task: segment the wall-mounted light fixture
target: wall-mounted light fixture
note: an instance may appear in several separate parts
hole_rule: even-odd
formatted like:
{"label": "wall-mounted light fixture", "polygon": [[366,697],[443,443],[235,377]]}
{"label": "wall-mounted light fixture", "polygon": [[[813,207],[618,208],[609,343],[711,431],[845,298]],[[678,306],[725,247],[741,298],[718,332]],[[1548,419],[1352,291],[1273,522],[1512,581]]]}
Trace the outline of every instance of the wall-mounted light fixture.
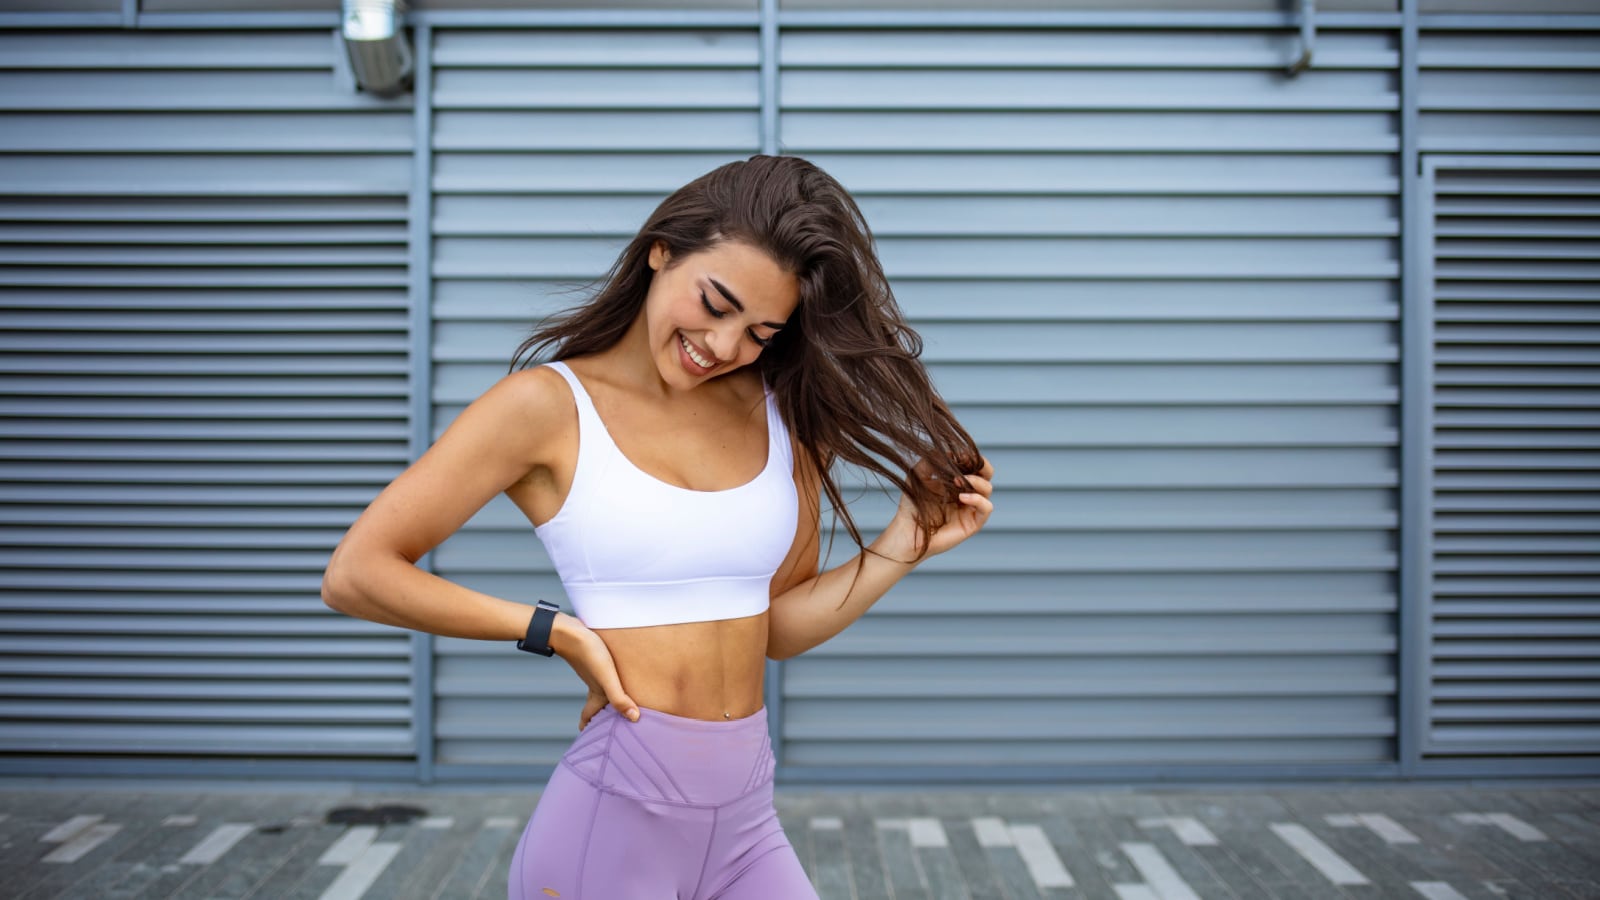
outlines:
{"label": "wall-mounted light fixture", "polygon": [[414,64],[412,48],[403,27],[404,3],[400,0],[342,0],[342,20],[339,38],[349,61],[351,73],[358,88],[377,95],[388,96],[409,90]]}

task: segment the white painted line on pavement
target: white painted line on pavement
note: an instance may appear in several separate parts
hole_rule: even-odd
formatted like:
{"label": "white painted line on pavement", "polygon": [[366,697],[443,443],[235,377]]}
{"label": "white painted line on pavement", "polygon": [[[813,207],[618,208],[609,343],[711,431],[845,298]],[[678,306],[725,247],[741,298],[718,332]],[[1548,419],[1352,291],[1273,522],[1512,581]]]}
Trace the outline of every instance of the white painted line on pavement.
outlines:
{"label": "white painted line on pavement", "polygon": [[1152,888],[1161,900],[1200,900],[1199,895],[1194,892],[1153,844],[1138,842],[1124,842],[1119,845],[1143,876],[1145,884]]}
{"label": "white painted line on pavement", "polygon": [[1343,884],[1361,885],[1370,884],[1369,880],[1305,827],[1296,823],[1271,823],[1270,828],[1286,843],[1336,885]]}
{"label": "white painted line on pavement", "polygon": [[1114,884],[1113,887],[1118,896],[1119,900],[1163,900],[1155,892],[1146,885],[1138,884]]}
{"label": "white painted line on pavement", "polygon": [[980,847],[1012,847],[1013,843],[1011,836],[1003,820],[997,817],[978,817],[971,820]]}
{"label": "white painted line on pavement", "polygon": [[1469,900],[1465,896],[1458,892],[1446,882],[1426,882],[1412,881],[1409,885],[1429,900]]}
{"label": "white painted line on pavement", "polygon": [[453,817],[444,816],[426,817],[418,822],[419,827],[433,829],[447,829],[453,826],[454,822]]}
{"label": "white painted line on pavement", "polygon": [[486,818],[484,825],[485,828],[514,828],[519,824],[519,820],[515,817],[501,816]]}
{"label": "white painted line on pavement", "polygon": [[938,818],[912,818],[908,820],[908,825],[912,847],[931,848],[948,848],[949,844],[947,836]]}
{"label": "white painted line on pavement", "polygon": [[57,843],[69,840],[80,832],[101,821],[105,817],[102,815],[77,815],[61,823],[40,838],[40,841]]}
{"label": "white painted line on pavement", "polygon": [[1075,883],[1039,825],[1011,825],[1009,829],[1012,841],[1038,887],[1042,888],[1057,887],[1068,888],[1073,887]]}
{"label": "white painted line on pavement", "polygon": [[230,823],[219,826],[215,829],[179,859],[179,863],[208,864],[213,863],[253,830],[254,826],[247,824]]}
{"label": "white painted line on pavement", "polygon": [[379,830],[376,826],[357,826],[351,828],[326,850],[317,862],[322,865],[348,865],[355,861],[374,842]]}
{"label": "white painted line on pavement", "polygon": [[1343,814],[1329,814],[1325,815],[1325,820],[1331,825],[1335,827],[1356,827],[1360,825],[1360,821],[1356,814],[1341,813]]}
{"label": "white painted line on pavement", "polygon": [[342,871],[320,896],[319,900],[359,900],[377,879],[387,865],[393,860],[401,845],[396,842],[379,842],[370,844],[358,858]]}
{"label": "white painted line on pavement", "polygon": [[162,825],[169,827],[194,825],[198,820],[197,815],[191,814],[180,814],[178,815],[170,815],[163,819]]}
{"label": "white painted line on pavement", "polygon": [[1220,844],[1214,834],[1194,817],[1155,817],[1138,819],[1139,826],[1144,828],[1163,827],[1170,827],[1183,844],[1193,846],[1215,846]]}
{"label": "white painted line on pavement", "polygon": [[1521,840],[1527,842],[1548,840],[1547,836],[1538,829],[1509,813],[1499,812],[1488,814],[1489,820]]}
{"label": "white painted line on pavement", "polygon": [[1502,812],[1490,813],[1480,813],[1467,812],[1453,814],[1453,818],[1463,823],[1493,825],[1501,828],[1523,841],[1542,841],[1548,839],[1542,832],[1525,822],[1510,814]]}
{"label": "white painted line on pavement", "polygon": [[814,817],[810,819],[810,827],[814,830],[842,830],[843,826],[842,819],[838,817]]}
{"label": "white painted line on pavement", "polygon": [[1420,843],[1420,839],[1413,833],[1386,815],[1382,814],[1365,814],[1360,814],[1360,820],[1363,824],[1389,844],[1407,844]]}
{"label": "white painted line on pavement", "polygon": [[118,832],[122,826],[114,824],[96,824],[79,833],[44,857],[42,861],[48,863],[68,863],[75,862],[97,846]]}

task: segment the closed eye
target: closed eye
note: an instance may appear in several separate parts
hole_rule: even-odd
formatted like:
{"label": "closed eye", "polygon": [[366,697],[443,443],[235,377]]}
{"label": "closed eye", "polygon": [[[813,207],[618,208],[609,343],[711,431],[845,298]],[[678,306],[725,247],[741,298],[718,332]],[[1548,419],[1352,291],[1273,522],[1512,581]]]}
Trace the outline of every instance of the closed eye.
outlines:
{"label": "closed eye", "polygon": [[726,316],[726,312],[717,310],[709,301],[703,289],[700,293],[700,298],[706,311],[715,318],[720,319]]}

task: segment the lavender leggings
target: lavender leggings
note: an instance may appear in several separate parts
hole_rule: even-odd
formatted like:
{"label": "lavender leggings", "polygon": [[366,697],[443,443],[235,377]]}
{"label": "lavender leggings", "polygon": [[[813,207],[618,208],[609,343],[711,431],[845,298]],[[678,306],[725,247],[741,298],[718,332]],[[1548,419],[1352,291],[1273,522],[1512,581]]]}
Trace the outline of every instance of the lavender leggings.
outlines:
{"label": "lavender leggings", "polygon": [[541,900],[554,896],[570,900],[814,900],[817,896],[781,827],[773,805],[773,762],[765,708],[735,721],[707,721],[681,717],[641,706],[639,722],[629,722],[608,704],[594,716],[565,753],[545,789],[515,851],[509,874],[509,900]]}

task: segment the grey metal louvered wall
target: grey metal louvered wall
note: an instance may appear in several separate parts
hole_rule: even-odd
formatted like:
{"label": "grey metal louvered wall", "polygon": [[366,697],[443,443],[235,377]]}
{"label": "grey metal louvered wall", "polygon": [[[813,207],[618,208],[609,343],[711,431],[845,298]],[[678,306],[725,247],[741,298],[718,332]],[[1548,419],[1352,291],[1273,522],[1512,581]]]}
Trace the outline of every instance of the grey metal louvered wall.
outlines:
{"label": "grey metal louvered wall", "polygon": [[1429,590],[1422,755],[1426,759],[1600,757],[1600,534],[1595,518],[1600,505],[1600,292],[1596,287],[1600,254],[1600,179],[1595,156],[1600,142],[1600,31],[1581,29],[1487,33],[1480,30],[1424,30],[1420,37],[1420,148],[1423,152],[1431,274],[1424,282],[1432,336]]}
{"label": "grey metal louvered wall", "polygon": [[[689,25],[642,11],[532,28],[534,12],[421,11],[426,103],[362,99],[337,83],[327,30],[144,30],[0,32],[0,379],[6,439],[0,450],[0,752],[48,771],[96,754],[284,761],[457,780],[537,774],[574,736],[583,687],[571,671],[483,641],[419,640],[324,610],[316,579],[336,538],[414,451],[495,380],[532,322],[579,298],[654,204],[693,175],[760,149],[773,114],[782,150],[815,159],[858,194],[938,384],[1000,468],[1000,515],[971,545],[928,563],[843,636],[783,665],[775,707],[785,781],[1026,779],[1351,774],[1455,772],[1462,760],[1594,759],[1595,607],[1592,408],[1593,171],[1548,174],[1548,157],[1600,153],[1595,31],[1421,27],[1416,120],[1401,98],[1403,15],[1336,13],[1323,21],[1313,70],[1284,79],[1298,37],[1254,12],[1168,28],[1088,15],[1089,25],[950,27],[786,5],[776,31],[778,95],[765,97],[759,16],[729,11]],[[1401,194],[1417,151],[1438,175],[1429,221],[1439,237],[1435,417],[1428,587],[1410,610],[1396,596],[1400,425],[1420,413],[1400,406]],[[560,587],[525,518],[501,497],[431,555],[440,575],[511,600],[560,596]],[[1428,616],[1418,713],[1397,724],[1400,617]],[[1463,162],[1463,154],[1538,154],[1522,169]],[[866,498],[855,511],[869,532],[890,515],[889,501]],[[1397,729],[1422,717],[1420,754],[1397,752]]]}
{"label": "grey metal louvered wall", "polygon": [[1442,159],[1428,169],[1433,201],[1433,246],[1432,556],[1427,753],[1431,757],[1575,755],[1600,753],[1600,479],[1600,294],[1596,278],[1600,249],[1600,157],[1553,159],[1481,158]]}
{"label": "grey metal louvered wall", "polygon": [[[785,763],[824,778],[831,767],[926,767],[953,772],[1003,766],[1014,774],[1123,765],[1367,762],[1391,757],[1394,730],[1395,330],[1397,315],[1394,35],[1351,31],[1322,35],[1316,76],[1284,84],[1282,35],[1260,32],[785,30],[782,36],[782,146],[817,161],[859,195],[902,303],[923,335],[936,382],[997,465],[997,514],[987,530],[957,552],[929,561],[845,634],[786,665],[784,698]],[[880,526],[890,511],[883,503],[862,524]]]}
{"label": "grey metal louvered wall", "polygon": [[4,545],[0,590],[0,753],[323,759],[412,756],[409,648],[407,635],[329,612],[319,597],[320,574],[333,544],[368,500],[405,465],[408,451],[407,215],[410,115],[407,105],[358,99],[334,83],[328,33],[157,33],[0,34],[0,389],[5,417],[0,499]]}

